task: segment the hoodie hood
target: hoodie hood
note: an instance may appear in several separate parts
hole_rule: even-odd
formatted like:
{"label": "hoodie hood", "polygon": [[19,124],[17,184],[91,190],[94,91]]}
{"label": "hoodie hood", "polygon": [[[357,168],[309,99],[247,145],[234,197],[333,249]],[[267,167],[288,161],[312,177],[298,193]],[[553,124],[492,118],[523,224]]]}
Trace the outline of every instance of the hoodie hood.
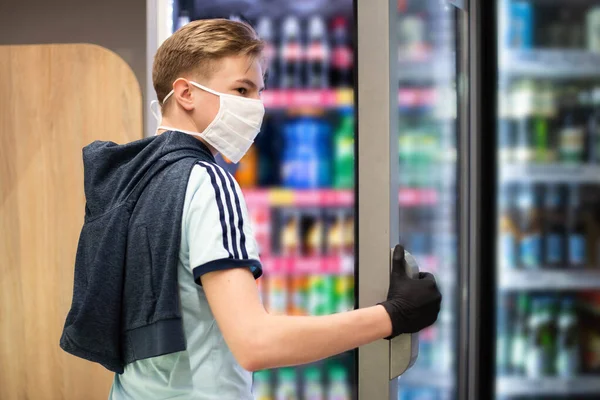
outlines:
{"label": "hoodie hood", "polygon": [[214,163],[214,158],[207,146],[196,138],[181,132],[169,131],[159,135],[121,145],[107,141],[96,141],[83,148],[84,180],[84,188],[86,200],[86,220],[101,215],[126,201],[134,190],[145,178],[149,178],[164,166],[188,157],[197,158],[204,156],[210,158]]}

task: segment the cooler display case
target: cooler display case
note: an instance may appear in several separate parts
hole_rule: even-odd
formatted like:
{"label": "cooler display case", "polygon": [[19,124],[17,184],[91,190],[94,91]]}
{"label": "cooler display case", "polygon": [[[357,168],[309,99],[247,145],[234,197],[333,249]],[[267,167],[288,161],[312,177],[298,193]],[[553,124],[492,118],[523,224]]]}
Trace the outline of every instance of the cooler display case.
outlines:
{"label": "cooler display case", "polygon": [[600,35],[600,3],[593,1],[504,1],[497,1],[498,22],[498,66],[497,157],[498,161],[497,202],[497,272],[498,292],[496,340],[496,396],[502,399],[597,399],[600,395],[600,235],[600,158]]}

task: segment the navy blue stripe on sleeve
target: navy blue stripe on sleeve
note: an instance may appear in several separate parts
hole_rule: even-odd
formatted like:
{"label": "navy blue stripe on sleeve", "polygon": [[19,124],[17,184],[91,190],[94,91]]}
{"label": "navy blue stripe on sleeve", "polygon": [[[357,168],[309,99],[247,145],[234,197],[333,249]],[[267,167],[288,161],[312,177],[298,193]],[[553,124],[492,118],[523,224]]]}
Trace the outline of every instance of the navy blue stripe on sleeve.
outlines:
{"label": "navy blue stripe on sleeve", "polygon": [[[232,240],[233,254],[235,259],[239,259],[237,232],[235,223],[235,219],[233,207],[231,198],[232,196],[228,187],[226,179],[222,170],[219,166],[214,166],[216,172],[219,177],[224,194],[228,211],[229,217],[229,227],[231,234]],[[241,218],[241,215],[238,217]]]}
{"label": "navy blue stripe on sleeve", "polygon": [[229,258],[233,258],[229,247],[227,231],[228,233],[227,225],[225,219],[225,215],[223,203],[221,196],[221,191],[216,180],[216,176],[210,164],[203,162],[198,162],[198,164],[205,168],[210,177],[211,183],[214,189],[217,206],[219,212],[220,226],[221,224],[223,245],[228,254],[229,254]]}
{"label": "navy blue stripe on sleeve", "polygon": [[193,268],[193,273],[195,282],[202,287],[201,276],[207,273],[217,271],[238,268],[249,268],[256,280],[262,275],[262,266],[260,261],[251,259],[250,260],[230,259],[227,258],[221,259],[214,260],[197,267]]}
{"label": "navy blue stripe on sleeve", "polygon": [[240,201],[233,179],[229,173],[225,172],[231,187],[231,191],[234,195],[237,212],[238,216],[239,216],[238,221],[238,229],[240,232],[240,246],[242,254],[243,259],[249,259],[248,254],[246,246],[246,237],[244,232],[243,221],[243,216],[241,208]]}

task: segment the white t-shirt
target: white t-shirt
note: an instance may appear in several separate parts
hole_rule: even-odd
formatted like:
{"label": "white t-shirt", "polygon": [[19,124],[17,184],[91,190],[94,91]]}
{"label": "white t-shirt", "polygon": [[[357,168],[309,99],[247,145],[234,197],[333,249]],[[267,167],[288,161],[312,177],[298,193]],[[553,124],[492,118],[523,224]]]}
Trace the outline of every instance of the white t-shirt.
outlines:
{"label": "white t-shirt", "polygon": [[182,217],[182,232],[178,268],[178,280],[182,315],[187,345],[186,351],[136,361],[126,366],[123,374],[115,376],[109,399],[114,400],[184,399],[189,400],[251,400],[252,375],[238,364],[225,342],[209,306],[203,288],[196,282],[206,272],[239,267],[248,267],[256,274],[261,268],[258,255],[258,250],[241,190],[231,175],[218,166],[210,163],[201,163],[193,168],[188,183]]}

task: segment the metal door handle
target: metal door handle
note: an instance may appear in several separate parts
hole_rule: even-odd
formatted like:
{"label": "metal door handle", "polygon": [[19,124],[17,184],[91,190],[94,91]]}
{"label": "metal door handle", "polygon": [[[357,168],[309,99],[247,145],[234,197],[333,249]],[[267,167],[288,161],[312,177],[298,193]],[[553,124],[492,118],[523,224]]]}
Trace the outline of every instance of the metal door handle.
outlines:
{"label": "metal door handle", "polygon": [[[390,361],[389,371],[391,380],[395,379],[404,373],[414,365],[418,357],[419,347],[418,332],[411,334],[402,334],[389,341]],[[419,273],[419,267],[414,257],[409,252],[405,250],[406,272],[409,277],[413,278],[417,278]],[[391,269],[394,249],[392,249],[390,254],[390,267]]]}

